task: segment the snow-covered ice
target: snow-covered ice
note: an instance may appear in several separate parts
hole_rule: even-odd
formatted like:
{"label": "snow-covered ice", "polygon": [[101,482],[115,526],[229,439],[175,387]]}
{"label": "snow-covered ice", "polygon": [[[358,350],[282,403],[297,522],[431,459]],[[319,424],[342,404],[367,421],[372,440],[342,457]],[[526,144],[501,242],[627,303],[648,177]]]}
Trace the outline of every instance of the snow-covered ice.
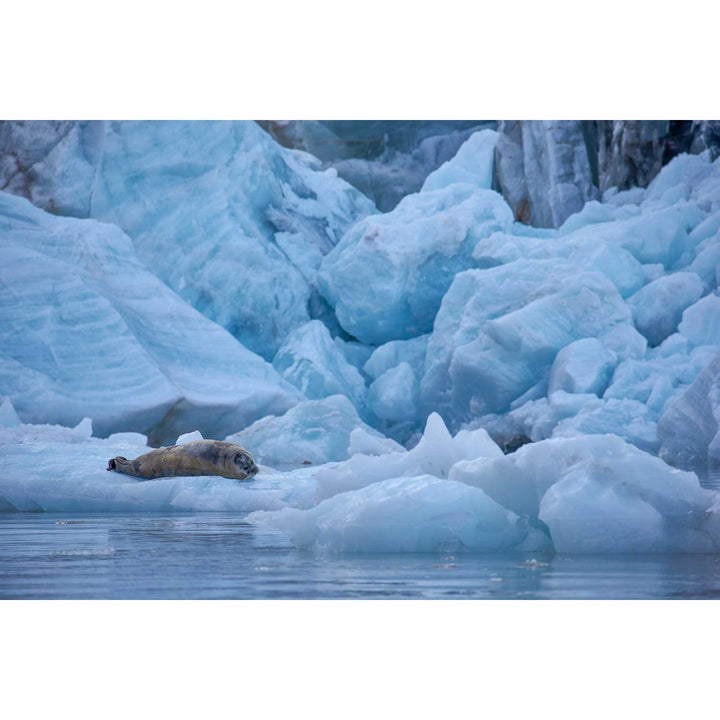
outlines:
{"label": "snow-covered ice", "polygon": [[74,429],[55,425],[24,425],[0,429],[0,511],[47,512],[167,512],[214,511],[247,512],[282,508],[291,503],[299,507],[311,505],[314,494],[314,484],[306,467],[293,472],[279,473],[263,466],[253,482],[245,482],[219,477],[175,477],[146,481],[106,470],[108,459],[119,455],[132,458],[149,451],[145,437],[138,433],[117,433],[106,439],[91,438],[91,425],[89,421]]}

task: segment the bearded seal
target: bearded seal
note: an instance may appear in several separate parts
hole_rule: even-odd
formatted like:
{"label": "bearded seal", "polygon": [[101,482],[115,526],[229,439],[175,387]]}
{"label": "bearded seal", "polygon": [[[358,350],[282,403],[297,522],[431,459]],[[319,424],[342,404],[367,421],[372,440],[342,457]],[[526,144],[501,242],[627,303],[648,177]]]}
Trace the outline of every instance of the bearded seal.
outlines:
{"label": "bearded seal", "polygon": [[125,457],[118,456],[109,460],[107,469],[145,479],[153,479],[172,476],[219,476],[241,480],[251,479],[259,470],[250,453],[238,445],[230,442],[207,440],[199,440],[185,444],[159,448],[129,461]]}

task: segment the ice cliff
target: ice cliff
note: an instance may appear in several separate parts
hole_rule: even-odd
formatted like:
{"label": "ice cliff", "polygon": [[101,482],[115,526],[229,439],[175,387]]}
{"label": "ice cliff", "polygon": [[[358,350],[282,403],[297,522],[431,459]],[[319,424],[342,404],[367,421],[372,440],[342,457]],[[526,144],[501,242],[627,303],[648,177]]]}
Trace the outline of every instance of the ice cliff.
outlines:
{"label": "ice cliff", "polygon": [[260,121],[261,125],[283,146],[305,151],[320,159],[324,168],[333,167],[340,176],[374,201],[380,211],[387,212],[395,208],[404,196],[418,191],[429,174],[454,156],[463,143],[477,130],[484,128],[494,129],[496,122],[486,121]]}
{"label": "ice cliff", "polygon": [[498,124],[499,138],[496,151],[496,177],[499,188],[519,221],[538,227],[560,227],[569,216],[579,211],[588,200],[599,198],[601,192],[614,188],[622,191],[635,187],[645,188],[672,158],[683,153],[697,154],[709,150],[713,159],[720,154],[720,121],[626,121],[503,121]]}

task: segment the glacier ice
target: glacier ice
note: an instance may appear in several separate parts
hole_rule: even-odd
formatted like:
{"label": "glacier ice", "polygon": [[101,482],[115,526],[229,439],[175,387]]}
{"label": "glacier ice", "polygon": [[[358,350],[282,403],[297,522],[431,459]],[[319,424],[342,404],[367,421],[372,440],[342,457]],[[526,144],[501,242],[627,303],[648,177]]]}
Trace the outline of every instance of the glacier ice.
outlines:
{"label": "glacier ice", "polygon": [[384,433],[406,443],[416,432],[420,415],[419,404],[420,379],[424,372],[428,334],[404,341],[391,341],[382,345],[374,350],[365,364],[363,369],[370,381],[367,397],[368,404],[372,412],[378,420],[378,425]]}
{"label": "glacier ice", "polygon": [[370,378],[376,379],[389,370],[404,362],[409,364],[415,373],[420,373],[424,367],[429,335],[422,335],[405,341],[391,341],[375,348],[365,363],[363,369]]}
{"label": "glacier ice", "polygon": [[178,434],[196,427],[209,436],[240,428],[269,413],[284,412],[303,396],[281,378],[268,363],[241,345],[228,332],[196,311],[140,264],[129,238],[117,227],[92,220],[56,217],[36,208],[23,198],[0,192],[0,361],[0,393],[9,397],[23,422],[74,424],[86,416],[92,417],[99,435],[125,430],[150,433],[157,442],[172,442]]}
{"label": "glacier ice", "polygon": [[511,212],[499,194],[466,184],[454,184],[444,188],[406,196],[392,212],[382,215],[371,215],[355,224],[323,261],[317,278],[321,291],[333,309],[343,329],[364,343],[379,345],[390,341],[407,339],[429,332],[443,296],[457,272],[474,265],[471,254],[477,241],[497,230],[509,231],[512,221]]}
{"label": "glacier ice", "polygon": [[720,346],[720,296],[712,294],[701,299],[689,307],[683,312],[681,321],[678,327],[678,332],[694,346],[711,345]]}
{"label": "glacier ice", "polygon": [[365,381],[357,368],[348,362],[342,348],[333,342],[327,327],[320,320],[313,320],[300,327],[288,336],[273,360],[273,366],[282,377],[300,390],[309,399],[318,399],[342,393],[350,398],[362,417],[367,417]]}
{"label": "glacier ice", "polygon": [[314,465],[343,460],[358,452],[374,455],[403,450],[401,446],[362,422],[352,402],[345,395],[334,395],[318,400],[312,400],[300,403],[281,416],[269,416],[262,418],[240,432],[228,436],[226,440],[241,445],[250,451],[257,462],[274,467],[299,466],[306,463]]}
{"label": "glacier ice", "polygon": [[388,370],[372,382],[368,390],[368,403],[374,414],[383,420],[393,421],[412,420],[418,415],[418,381],[410,364],[406,362],[402,362]]}
{"label": "glacier ice", "polygon": [[282,148],[254,122],[104,122],[78,122],[58,130],[48,151],[34,163],[25,188],[34,204],[59,214],[100,219],[117,225],[132,238],[139,258],[189,303],[240,339],[248,348],[270,360],[288,332],[310,320],[309,307],[316,293],[313,279],[319,263],[355,219],[374,211],[373,203],[331,171],[323,172],[311,156]]}
{"label": "glacier ice", "polygon": [[304,121],[258,121],[283,146],[304,150],[318,158],[325,167],[333,167],[345,179],[374,201],[380,211],[387,212],[393,209],[404,196],[419,191],[428,174],[453,157],[466,139],[480,128],[495,126],[493,121]]}
{"label": "glacier ice", "polygon": [[592,175],[582,123],[577,121],[503,121],[498,125],[499,136],[497,141],[496,160],[498,182],[517,219],[539,227],[558,227],[571,215],[581,209],[585,203],[599,195],[592,183]]}
{"label": "glacier ice", "polygon": [[0,404],[0,427],[13,427],[21,424],[20,419],[15,410],[10,398],[3,398]]}
{"label": "glacier ice", "polygon": [[289,504],[299,507],[312,506],[314,483],[307,468],[281,474],[263,466],[253,482],[243,482],[217,477],[175,477],[146,481],[106,471],[108,458],[118,455],[134,457],[148,451],[145,437],[138,433],[117,433],[104,440],[90,437],[90,427],[68,428],[56,425],[25,425],[0,429],[0,511],[44,512],[168,512],[213,511],[247,512],[282,508]]}
{"label": "glacier ice", "polygon": [[341,493],[308,510],[289,508],[274,512],[252,513],[248,521],[271,526],[288,534],[296,546],[326,552],[453,552],[509,549],[518,547],[528,535],[528,526],[522,519],[493,501],[482,491],[462,483],[442,480],[430,474],[411,477],[399,477],[377,482],[356,491]]}
{"label": "glacier ice", "polygon": [[489,190],[492,186],[495,148],[497,142],[498,134],[495,130],[485,129],[473,134],[466,140],[453,157],[431,173],[425,180],[422,187],[421,192],[442,189],[456,183],[465,183]]}
{"label": "glacier ice", "polygon": [[[427,177],[423,188],[383,215],[308,153],[284,150],[249,123],[50,123],[31,129],[13,125],[14,141],[34,147],[0,163],[8,187],[69,218],[51,215],[5,193],[0,196],[0,505],[7,510],[237,510],[286,530],[301,547],[345,551],[374,551],[550,547],[567,552],[717,551],[719,501],[690,474],[678,474],[652,454],[683,466],[720,463],[717,354],[720,350],[720,160],[679,154],[643,189],[607,189],[600,204],[584,188],[587,167],[570,178],[565,171],[582,147],[584,127],[549,124],[473,133],[453,157]],[[265,465],[257,479],[242,488],[218,478],[120,482],[103,471],[108,457],[158,444],[191,441],[197,434],[239,441]],[[511,191],[555,228],[523,226],[493,185],[493,167]]]}
{"label": "glacier ice", "polygon": [[415,447],[408,451],[391,452],[380,456],[357,454],[339,466],[319,470],[316,476],[317,484],[316,499],[321,500],[349,490],[354,490],[378,481],[404,476],[411,476],[427,474],[443,478],[447,477],[451,467],[460,459],[501,456],[502,452],[483,428],[473,431],[463,430],[452,437],[441,417],[435,412],[428,417],[424,433]]}
{"label": "glacier ice", "polygon": [[558,352],[551,368],[548,387],[548,397],[556,390],[564,390],[571,393],[592,393],[601,396],[608,384],[617,363],[617,355],[606,348],[598,339],[591,337],[575,341],[567,345]]}
{"label": "glacier ice", "polygon": [[697,254],[692,262],[688,267],[689,271],[693,272],[700,276],[704,284],[704,289],[707,291],[711,290],[720,285],[720,233],[718,233],[710,243],[699,245]]}
{"label": "glacier ice", "polygon": [[670,467],[662,461],[612,435],[592,435],[587,437],[551,439],[525,446],[510,455],[495,459],[458,462],[451,471],[449,478],[481,489],[494,500],[517,514],[547,527],[557,552],[599,553],[666,552],[717,552],[720,540],[717,511],[710,511],[717,499],[717,493],[701,488],[696,476]]}
{"label": "glacier ice", "polygon": [[720,464],[720,350],[709,364],[699,373],[693,383],[681,394],[668,403],[658,422],[657,431],[661,446],[660,455],[669,462],[680,467],[688,467]]}
{"label": "glacier ice", "polygon": [[569,262],[546,260],[519,260],[508,264],[481,270],[469,270],[457,275],[444,298],[428,345],[425,374],[421,382],[421,403],[424,408],[437,408],[455,422],[468,422],[473,416],[507,411],[511,403],[531,388],[548,377],[557,352],[574,341],[588,337],[601,337],[619,326],[631,324],[631,314],[613,284],[602,274],[595,272],[581,272]]}
{"label": "glacier ice", "polygon": [[663,276],[649,283],[628,299],[628,303],[632,310],[635,326],[647,339],[651,346],[657,346],[670,335],[676,331],[684,310],[695,303],[703,296],[704,285],[698,274],[691,272],[678,272]]}

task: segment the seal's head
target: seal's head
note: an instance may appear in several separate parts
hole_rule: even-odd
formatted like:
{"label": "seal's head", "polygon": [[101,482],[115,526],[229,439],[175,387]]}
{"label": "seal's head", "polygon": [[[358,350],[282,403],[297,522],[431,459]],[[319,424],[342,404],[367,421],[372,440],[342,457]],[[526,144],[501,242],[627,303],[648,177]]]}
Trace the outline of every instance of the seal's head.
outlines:
{"label": "seal's head", "polygon": [[118,468],[120,466],[128,465],[129,463],[127,459],[121,456],[114,457],[116,458],[111,458],[108,462],[108,466],[106,469],[109,471],[114,470],[119,471]]}
{"label": "seal's head", "polygon": [[234,462],[239,472],[244,474],[248,480],[258,473],[259,469],[251,455],[246,450],[241,450],[234,455]]}

